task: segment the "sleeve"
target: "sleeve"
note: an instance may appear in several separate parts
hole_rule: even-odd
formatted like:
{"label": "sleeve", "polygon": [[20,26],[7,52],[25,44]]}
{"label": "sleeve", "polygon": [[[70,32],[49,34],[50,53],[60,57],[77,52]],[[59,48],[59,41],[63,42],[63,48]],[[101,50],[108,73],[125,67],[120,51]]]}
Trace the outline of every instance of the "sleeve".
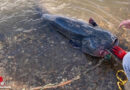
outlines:
{"label": "sleeve", "polygon": [[129,81],[130,81],[130,52],[129,52],[124,56],[123,61],[123,67]]}

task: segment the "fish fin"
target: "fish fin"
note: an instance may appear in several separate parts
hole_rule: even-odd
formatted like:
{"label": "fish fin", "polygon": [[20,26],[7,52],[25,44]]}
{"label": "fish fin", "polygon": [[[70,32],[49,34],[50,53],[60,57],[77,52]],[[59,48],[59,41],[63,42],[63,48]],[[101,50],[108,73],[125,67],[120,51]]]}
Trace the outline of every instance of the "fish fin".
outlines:
{"label": "fish fin", "polygon": [[78,43],[72,40],[69,40],[69,43],[73,46],[75,47],[73,48],[80,48],[81,47],[81,43]]}
{"label": "fish fin", "polygon": [[93,27],[98,26],[94,19],[92,18],[89,19],[89,25],[90,23]]}

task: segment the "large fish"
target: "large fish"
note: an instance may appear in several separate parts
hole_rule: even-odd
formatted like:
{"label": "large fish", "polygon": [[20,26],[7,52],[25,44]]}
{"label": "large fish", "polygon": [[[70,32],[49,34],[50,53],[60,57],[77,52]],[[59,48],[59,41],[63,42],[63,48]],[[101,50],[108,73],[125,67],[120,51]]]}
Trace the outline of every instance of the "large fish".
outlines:
{"label": "large fish", "polygon": [[108,54],[108,52],[113,46],[118,44],[118,40],[117,37],[112,34],[106,30],[103,29],[99,27],[93,19],[91,19],[89,20],[89,24],[83,21],[70,18],[61,16],[54,15],[48,14],[43,14],[43,19],[48,22],[51,27],[55,28],[55,30],[56,30],[63,35],[68,39],[69,39],[71,44],[77,47],[83,52],[93,56],[99,57],[103,57]]}

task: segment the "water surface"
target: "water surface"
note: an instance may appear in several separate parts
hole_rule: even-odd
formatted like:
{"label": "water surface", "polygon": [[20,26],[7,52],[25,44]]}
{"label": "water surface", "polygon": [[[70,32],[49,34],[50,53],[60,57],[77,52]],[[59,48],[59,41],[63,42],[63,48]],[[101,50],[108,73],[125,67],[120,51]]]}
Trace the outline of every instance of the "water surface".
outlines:
{"label": "water surface", "polygon": [[[118,36],[120,40],[120,45],[126,50],[130,51],[130,30],[118,29],[118,26],[121,21],[126,19],[130,19],[130,0],[1,0],[0,3],[0,72],[0,76],[5,76],[4,78],[5,80],[7,75],[15,81],[17,81],[25,85],[36,86],[45,85],[49,83],[56,83],[68,79],[68,80],[80,74],[82,75],[80,80],[76,84],[72,84],[70,87],[66,86],[66,90],[71,90],[75,88],[81,90],[88,90],[93,88],[97,88],[97,90],[101,90],[103,87],[109,90],[117,90],[116,81],[116,77],[114,71],[110,65],[103,64],[95,69],[95,70],[88,74],[85,73],[88,68],[95,66],[98,60],[88,55],[87,56],[76,49],[72,48],[66,39],[64,38],[53,30],[46,26],[46,23],[42,21],[39,12],[35,9],[40,6],[41,6],[44,12],[47,11],[53,14],[57,14],[84,20],[84,21],[88,22],[90,17],[94,18],[101,27],[107,29]],[[18,89],[23,86],[15,84],[11,81],[13,87]],[[5,67],[4,68],[3,72],[1,72],[1,66]]]}

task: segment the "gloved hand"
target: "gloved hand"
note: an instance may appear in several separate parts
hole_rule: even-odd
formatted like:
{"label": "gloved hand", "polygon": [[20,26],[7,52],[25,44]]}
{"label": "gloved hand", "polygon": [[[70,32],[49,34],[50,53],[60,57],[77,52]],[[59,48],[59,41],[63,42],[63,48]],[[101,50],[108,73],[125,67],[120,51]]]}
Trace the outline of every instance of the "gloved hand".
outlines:
{"label": "gloved hand", "polygon": [[120,29],[122,26],[123,26],[128,29],[130,29],[130,20],[125,20],[121,22],[119,26]]}
{"label": "gloved hand", "polygon": [[114,46],[112,50],[112,53],[116,55],[118,58],[122,60],[125,55],[126,55],[126,51],[121,48],[118,46]]}

